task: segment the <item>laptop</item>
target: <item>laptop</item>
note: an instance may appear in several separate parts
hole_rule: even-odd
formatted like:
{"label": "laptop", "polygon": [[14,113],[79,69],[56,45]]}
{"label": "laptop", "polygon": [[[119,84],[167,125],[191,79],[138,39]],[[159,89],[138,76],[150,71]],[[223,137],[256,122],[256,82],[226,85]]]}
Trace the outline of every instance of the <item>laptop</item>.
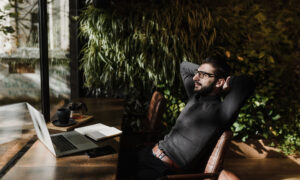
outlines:
{"label": "laptop", "polygon": [[72,131],[66,132],[50,135],[45,122],[44,117],[41,113],[32,106],[30,104],[26,103],[31,117],[34,125],[35,130],[39,140],[41,141],[54,156],[59,157],[72,154],[75,153],[85,151],[96,148],[99,146],[93,142],[83,135],[75,131]]}

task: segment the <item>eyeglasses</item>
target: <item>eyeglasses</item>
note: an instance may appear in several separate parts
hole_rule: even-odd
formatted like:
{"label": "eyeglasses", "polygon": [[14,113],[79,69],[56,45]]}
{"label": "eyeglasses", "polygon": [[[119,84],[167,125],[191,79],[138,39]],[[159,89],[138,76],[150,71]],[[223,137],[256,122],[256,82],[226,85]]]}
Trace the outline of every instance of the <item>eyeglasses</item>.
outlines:
{"label": "eyeglasses", "polygon": [[198,71],[197,68],[194,72],[194,75],[197,75],[198,73],[199,78],[206,78],[215,77],[215,75],[213,74],[201,71]]}

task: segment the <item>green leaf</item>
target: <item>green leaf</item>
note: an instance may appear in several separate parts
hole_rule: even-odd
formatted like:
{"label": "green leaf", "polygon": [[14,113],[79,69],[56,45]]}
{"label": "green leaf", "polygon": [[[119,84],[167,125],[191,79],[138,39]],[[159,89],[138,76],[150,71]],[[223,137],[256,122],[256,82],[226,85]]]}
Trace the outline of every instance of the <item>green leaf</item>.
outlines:
{"label": "green leaf", "polygon": [[273,64],[275,63],[275,61],[273,57],[272,56],[268,56],[268,61]]}
{"label": "green leaf", "polygon": [[260,52],[258,56],[259,59],[263,58],[265,56],[265,52]]}
{"label": "green leaf", "polygon": [[237,126],[236,124],[235,131],[238,132],[244,129],[245,126],[243,125],[238,124]]}
{"label": "green leaf", "polygon": [[244,135],[246,136],[242,137],[242,141],[244,142],[248,139],[248,135]]}
{"label": "green leaf", "polygon": [[276,121],[277,120],[281,118],[281,117],[278,113],[277,115],[272,117],[272,120]]}
{"label": "green leaf", "polygon": [[268,114],[268,116],[272,115],[273,111],[274,110],[270,110]]}
{"label": "green leaf", "polygon": [[170,96],[170,91],[166,89],[165,91],[164,89],[164,94],[168,96]]}

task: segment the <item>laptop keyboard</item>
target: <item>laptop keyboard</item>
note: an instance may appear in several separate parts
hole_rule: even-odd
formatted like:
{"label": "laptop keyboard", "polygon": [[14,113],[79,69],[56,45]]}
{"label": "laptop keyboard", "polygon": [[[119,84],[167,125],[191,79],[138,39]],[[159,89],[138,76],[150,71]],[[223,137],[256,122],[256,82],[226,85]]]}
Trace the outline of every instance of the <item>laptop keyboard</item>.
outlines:
{"label": "laptop keyboard", "polygon": [[79,149],[70,142],[63,136],[61,135],[57,135],[59,136],[51,136],[52,141],[53,143],[56,147],[58,149],[62,152],[76,149]]}

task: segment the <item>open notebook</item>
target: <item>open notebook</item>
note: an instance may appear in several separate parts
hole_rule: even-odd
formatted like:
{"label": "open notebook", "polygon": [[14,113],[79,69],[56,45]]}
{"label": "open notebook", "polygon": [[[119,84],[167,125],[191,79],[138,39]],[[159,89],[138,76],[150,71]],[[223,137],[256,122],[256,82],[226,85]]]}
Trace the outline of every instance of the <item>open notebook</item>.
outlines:
{"label": "open notebook", "polygon": [[108,126],[101,123],[98,123],[96,124],[83,127],[73,129],[75,130],[75,131],[83,135],[85,135],[91,138],[96,141],[106,138],[113,137],[121,134],[123,132],[118,129],[117,128]]}

